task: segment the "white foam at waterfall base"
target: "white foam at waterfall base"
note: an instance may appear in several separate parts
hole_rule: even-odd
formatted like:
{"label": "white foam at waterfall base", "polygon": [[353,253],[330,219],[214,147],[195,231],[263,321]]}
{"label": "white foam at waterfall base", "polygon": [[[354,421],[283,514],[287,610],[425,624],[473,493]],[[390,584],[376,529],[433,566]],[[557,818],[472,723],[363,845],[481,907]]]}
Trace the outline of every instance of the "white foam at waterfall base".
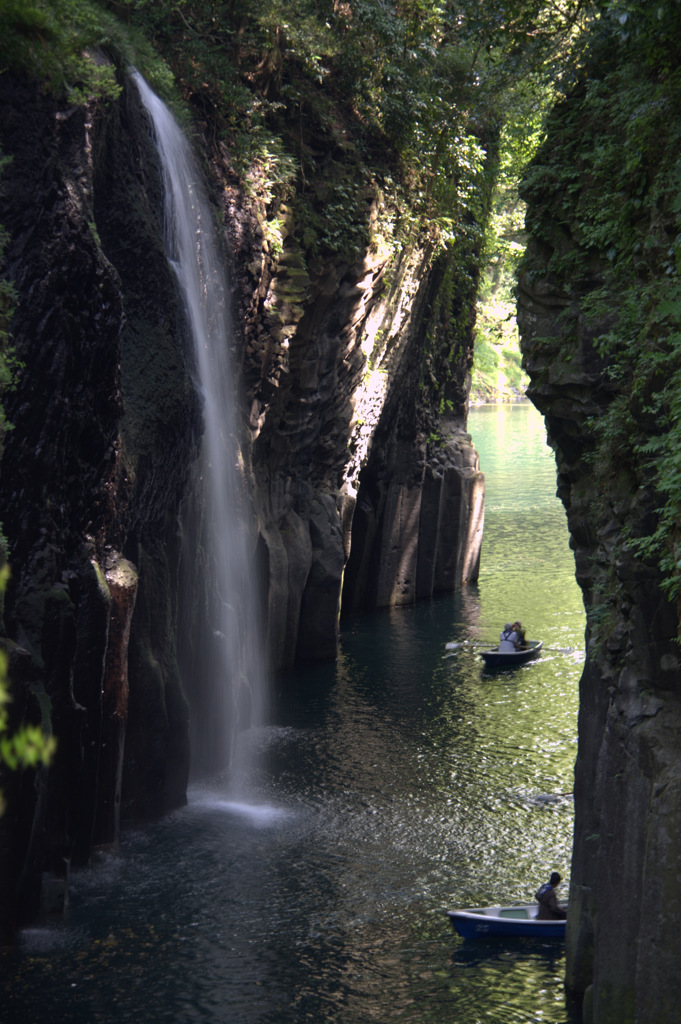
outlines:
{"label": "white foam at waterfall base", "polygon": [[259,804],[227,799],[214,793],[195,791],[191,793],[191,808],[213,812],[219,812],[245,819],[255,827],[266,827],[274,825],[286,818],[290,817],[292,812],[280,807],[264,804]]}
{"label": "white foam at waterfall base", "polygon": [[[237,419],[231,355],[232,323],[221,259],[213,226],[213,214],[205,196],[200,171],[184,134],[166,105],[157,97],[137,71],[130,72],[152,124],[154,139],[162,166],[165,194],[165,243],[167,257],[176,274],[193,342],[198,391],[202,400],[205,430],[202,445],[202,466],[208,522],[207,541],[211,599],[209,633],[214,639],[218,662],[204,665],[204,676],[210,676],[210,707],[198,731],[195,726],[192,736],[193,755],[210,740],[215,723],[225,750],[234,738],[236,706],[253,727],[265,722],[266,679],[258,607],[253,582],[255,575],[249,558],[250,544],[244,517],[245,500],[239,472],[240,449],[237,440]],[[242,787],[250,774],[247,764],[234,765],[234,776]],[[247,753],[252,745],[243,743],[232,745]]]}

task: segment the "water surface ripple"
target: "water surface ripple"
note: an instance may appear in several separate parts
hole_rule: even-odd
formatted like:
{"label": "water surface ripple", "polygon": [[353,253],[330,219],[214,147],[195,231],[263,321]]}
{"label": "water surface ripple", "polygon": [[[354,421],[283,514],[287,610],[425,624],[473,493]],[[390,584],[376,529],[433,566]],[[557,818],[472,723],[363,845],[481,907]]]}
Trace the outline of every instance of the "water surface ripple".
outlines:
{"label": "water surface ripple", "polygon": [[[576,750],[577,684],[582,661],[583,619],[562,508],[555,498],[555,470],[538,413],[525,405],[473,411],[470,424],[488,480],[486,525],[480,582],[457,597],[346,622],[338,663],[297,672],[277,683],[274,722],[249,736],[258,767],[252,803],[234,802],[227,777],[194,784],[187,807],[144,829],[126,830],[119,853],[101,857],[73,876],[67,919],[24,932],[19,950],[4,959],[6,1024],[149,1022],[256,1024],[406,1022],[417,1024],[566,1024],[577,1020],[563,993],[564,950],[560,941],[460,941],[443,914],[447,907],[528,900],[553,867],[568,877],[573,816],[572,771]],[[475,642],[496,637],[507,618],[519,616],[550,650],[532,665],[495,675],[485,672]],[[448,641],[464,645],[448,653]]]}

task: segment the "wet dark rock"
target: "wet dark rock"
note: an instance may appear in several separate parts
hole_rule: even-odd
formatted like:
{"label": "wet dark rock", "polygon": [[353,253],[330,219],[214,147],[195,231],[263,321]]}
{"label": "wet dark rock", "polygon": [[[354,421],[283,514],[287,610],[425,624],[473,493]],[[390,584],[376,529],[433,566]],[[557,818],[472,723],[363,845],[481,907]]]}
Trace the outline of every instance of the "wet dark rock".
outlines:
{"label": "wet dark rock", "polygon": [[[634,556],[623,541],[626,536],[647,536],[660,502],[637,473],[635,458],[621,458],[617,473],[601,471],[593,458],[594,440],[591,418],[600,419],[617,393],[604,361],[593,348],[594,324],[586,329],[581,309],[586,283],[557,279],[547,266],[551,248],[545,241],[531,240],[520,285],[518,314],[524,363],[531,380],[529,395],[543,413],[558,466],[558,492],[566,508],[578,580],[587,610],[586,663],[580,684],[579,747],[575,773],[575,833],[567,940],[567,985],[573,993],[584,994],[585,1019],[600,1024],[673,1020],[678,956],[678,866],[681,855],[681,775],[679,771],[681,696],[679,685],[678,610],[663,591],[660,568]],[[579,242],[563,232],[559,244],[579,250]],[[599,278],[599,266],[592,252],[593,281]],[[548,209],[554,197],[546,194]]]}
{"label": "wet dark rock", "polygon": [[[236,304],[242,311],[245,339],[244,370],[252,440],[251,475],[257,521],[269,554],[268,599],[270,646],[277,665],[335,657],[339,614],[412,602],[454,589],[477,577],[482,521],[484,484],[466,427],[467,378],[472,358],[472,336],[463,328],[466,343],[455,347],[446,325],[457,310],[437,302],[448,268],[444,257],[435,259],[427,246],[405,250],[390,264],[391,284],[386,286],[387,257],[368,255],[351,266],[308,257],[295,237],[287,238],[285,251],[278,259],[263,250],[260,237],[251,225],[264,217],[233,192],[229,209],[237,281]],[[284,309],[278,299],[282,276],[294,288],[289,268],[308,267],[300,281],[297,303]],[[324,531],[315,524],[312,510],[320,504],[329,510]],[[366,337],[382,339],[374,343],[368,370]],[[244,268],[259,268],[259,281],[244,273]],[[430,364],[430,378],[422,381],[424,359]],[[292,622],[292,608],[301,618]]]}
{"label": "wet dark rock", "polygon": [[[3,271],[18,291],[12,338],[24,366],[6,408],[15,428],[7,437],[0,480],[1,509],[12,573],[3,624],[13,655],[14,721],[42,721],[60,740],[52,766],[2,782],[10,803],[1,830],[4,938],[19,917],[39,913],[42,878],[67,900],[68,866],[86,862],[94,846],[116,846],[121,820],[148,820],[186,801],[191,717],[207,720],[206,687],[218,642],[207,627],[199,448],[203,426],[182,304],[163,246],[163,190],[155,149],[136,91],[126,82],[118,102],[72,109],[38,93],[31,82],[0,75],[0,148],[13,158],[0,181],[0,220],[10,235]],[[203,153],[211,191],[222,202],[224,255],[230,266],[236,328],[233,354],[242,379],[242,468],[251,513],[253,550],[273,668],[336,657],[340,613],[429,598],[476,578],[482,525],[483,479],[465,427],[475,285],[473,265],[458,269],[447,254],[435,255],[425,237],[394,255],[370,251],[347,257],[308,248],[290,207],[279,209],[279,245],[272,245],[267,210],[246,196],[222,143]],[[209,764],[217,746],[227,757],[232,734],[247,723],[249,695],[241,680],[225,680],[230,723],[195,741],[192,759]],[[306,182],[323,215],[324,164],[317,179]],[[367,219],[375,215],[374,189],[365,183]],[[339,157],[353,159],[354,148],[344,142]],[[182,536],[198,538],[190,556]]]}
{"label": "wet dark rock", "polygon": [[[93,843],[116,844],[121,802],[159,813],[184,801],[188,761],[185,701],[177,672],[172,671],[173,632],[147,634],[148,619],[131,623],[131,610],[111,573],[125,564],[124,548],[136,565],[140,548],[175,547],[179,506],[199,434],[199,407],[186,359],[181,307],[161,243],[162,215],[158,169],[136,96],[127,89],[121,101],[107,109],[69,109],[37,93],[32,84],[3,74],[0,84],[1,147],[13,159],[4,172],[0,197],[0,220],[10,235],[4,270],[19,294],[11,333],[22,367],[15,392],[7,396],[7,414],[15,428],[7,435],[0,479],[1,513],[12,573],[5,609],[5,630],[27,653],[11,677],[16,707],[24,707],[58,737],[57,755],[50,769],[6,788],[21,804],[6,816],[23,851],[3,883],[14,908],[5,925],[38,905],[36,895],[44,871],[59,878],[62,864],[86,862]],[[126,728],[137,733],[136,708],[149,705],[143,694],[151,684],[128,655],[127,631],[133,629],[130,651],[144,647],[159,668],[165,695],[144,725],[150,741],[137,749],[139,776],[121,793]],[[155,596],[157,613],[171,619],[177,603],[173,570]],[[145,778],[150,761],[164,765],[152,799]],[[134,695],[127,711],[127,685]],[[144,578],[140,609],[149,583]]]}

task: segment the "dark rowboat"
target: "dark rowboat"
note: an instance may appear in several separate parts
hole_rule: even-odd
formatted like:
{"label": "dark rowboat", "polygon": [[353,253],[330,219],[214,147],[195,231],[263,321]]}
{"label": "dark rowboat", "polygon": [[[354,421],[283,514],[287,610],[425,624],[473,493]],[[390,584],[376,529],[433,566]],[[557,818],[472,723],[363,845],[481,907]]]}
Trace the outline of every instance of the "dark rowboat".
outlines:
{"label": "dark rowboat", "polygon": [[481,656],[488,667],[510,667],[520,665],[532,659],[538,655],[543,645],[543,641],[527,641],[524,646],[513,651],[504,652],[500,652],[498,646],[481,652]]}
{"label": "dark rowboat", "polygon": [[536,916],[539,908],[535,905],[478,908],[463,910],[451,910],[447,912],[453,927],[463,938],[498,936],[561,938],[565,936],[566,921],[562,919],[538,920]]}

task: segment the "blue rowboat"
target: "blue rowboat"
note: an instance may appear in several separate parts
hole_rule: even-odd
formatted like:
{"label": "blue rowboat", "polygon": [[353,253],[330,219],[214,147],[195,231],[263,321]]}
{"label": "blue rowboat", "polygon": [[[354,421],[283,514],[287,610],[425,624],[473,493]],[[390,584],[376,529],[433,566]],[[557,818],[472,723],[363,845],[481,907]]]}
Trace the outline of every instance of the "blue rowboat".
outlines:
{"label": "blue rowboat", "polygon": [[524,647],[511,651],[500,652],[498,646],[481,652],[481,656],[488,668],[505,667],[511,667],[520,665],[536,657],[540,652],[543,645],[543,641],[527,641]]}
{"label": "blue rowboat", "polygon": [[536,916],[539,908],[537,904],[520,906],[479,908],[460,910],[451,910],[447,913],[453,927],[462,938],[470,938],[494,936],[536,937],[549,938],[564,938],[566,923],[565,919],[538,920]]}

